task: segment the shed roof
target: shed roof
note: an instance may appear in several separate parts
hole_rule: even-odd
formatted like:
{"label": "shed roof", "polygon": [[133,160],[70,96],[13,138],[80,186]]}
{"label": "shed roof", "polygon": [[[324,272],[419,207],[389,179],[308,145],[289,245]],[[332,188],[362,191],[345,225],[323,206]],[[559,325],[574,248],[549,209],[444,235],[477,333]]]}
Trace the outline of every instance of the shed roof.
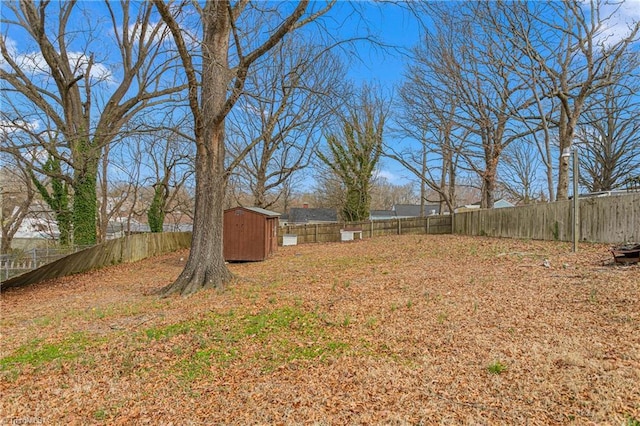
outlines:
{"label": "shed roof", "polygon": [[258,207],[246,207],[247,209],[266,216],[272,217],[276,217],[281,215],[280,213],[268,210]]}
{"label": "shed roof", "polygon": [[241,209],[245,209],[268,217],[277,217],[281,215],[282,214],[272,211],[268,210],[258,207],[249,207],[237,206],[232,208],[225,210],[225,212],[235,210],[239,208]]}

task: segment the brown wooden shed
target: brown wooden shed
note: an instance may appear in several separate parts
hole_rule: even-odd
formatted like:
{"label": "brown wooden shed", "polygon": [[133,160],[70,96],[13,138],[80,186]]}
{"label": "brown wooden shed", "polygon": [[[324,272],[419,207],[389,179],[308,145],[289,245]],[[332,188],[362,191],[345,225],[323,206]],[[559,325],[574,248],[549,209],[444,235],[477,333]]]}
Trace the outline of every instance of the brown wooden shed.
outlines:
{"label": "brown wooden shed", "polygon": [[236,207],[224,211],[224,231],[223,235],[224,255],[226,261],[263,261],[275,252],[277,248],[277,238],[279,213],[256,207]]}

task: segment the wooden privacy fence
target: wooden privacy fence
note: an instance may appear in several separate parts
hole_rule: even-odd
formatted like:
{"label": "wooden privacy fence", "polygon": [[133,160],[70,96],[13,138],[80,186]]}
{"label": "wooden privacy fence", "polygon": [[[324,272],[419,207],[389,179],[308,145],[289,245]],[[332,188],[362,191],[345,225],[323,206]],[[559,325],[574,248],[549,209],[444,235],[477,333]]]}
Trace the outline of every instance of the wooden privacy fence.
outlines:
{"label": "wooden privacy fence", "polygon": [[0,290],[12,287],[17,287],[31,284],[50,279],[87,271],[114,264],[134,262],[149,257],[189,247],[191,242],[191,232],[182,233],[151,233],[139,234],[109,241],[72,254],[31,271],[4,281],[0,285]]}
{"label": "wooden privacy fence", "polygon": [[280,227],[278,233],[278,243],[282,245],[284,235],[296,235],[298,244],[322,242],[336,242],[341,241],[340,229],[348,228],[362,228],[362,238],[370,238],[378,236],[391,235],[422,234],[451,234],[451,216],[429,216],[421,218],[406,218],[386,220],[343,223],[336,223],[301,225],[288,225]]}
{"label": "wooden privacy fence", "polygon": [[[538,204],[498,209],[485,209],[454,214],[453,234],[471,235],[564,241],[571,241],[573,229],[572,201],[559,201],[561,202]],[[640,242],[640,192],[602,197],[579,198],[579,241],[613,243]]]}

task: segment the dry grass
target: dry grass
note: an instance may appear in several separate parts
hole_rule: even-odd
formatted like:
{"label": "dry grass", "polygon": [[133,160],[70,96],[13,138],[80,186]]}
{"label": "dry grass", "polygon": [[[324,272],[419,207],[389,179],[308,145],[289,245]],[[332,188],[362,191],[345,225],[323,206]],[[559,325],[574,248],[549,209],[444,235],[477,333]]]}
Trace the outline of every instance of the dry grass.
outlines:
{"label": "dry grass", "polygon": [[[188,298],[159,299],[150,293],[176,278],[188,253],[182,252],[2,293],[2,358],[0,366],[1,420],[37,420],[47,424],[416,424],[631,424],[640,419],[640,268],[602,265],[612,258],[604,245],[581,245],[579,255],[571,254],[569,244],[450,236],[401,236],[355,242],[284,247],[268,262],[229,265],[238,278],[225,292],[205,291]],[[551,268],[541,265],[548,258]]]}

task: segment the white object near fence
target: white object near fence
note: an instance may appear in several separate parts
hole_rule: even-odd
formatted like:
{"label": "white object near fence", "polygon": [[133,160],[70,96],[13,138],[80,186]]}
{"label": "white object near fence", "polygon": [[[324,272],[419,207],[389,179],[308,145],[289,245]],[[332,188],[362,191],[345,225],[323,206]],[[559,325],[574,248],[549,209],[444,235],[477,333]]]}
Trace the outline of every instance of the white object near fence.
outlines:
{"label": "white object near fence", "polygon": [[357,235],[358,239],[362,239],[362,228],[345,228],[340,230],[341,237],[341,241],[353,241]]}
{"label": "white object near fence", "polygon": [[292,246],[297,245],[297,235],[295,234],[284,234],[283,237],[283,246]]}

